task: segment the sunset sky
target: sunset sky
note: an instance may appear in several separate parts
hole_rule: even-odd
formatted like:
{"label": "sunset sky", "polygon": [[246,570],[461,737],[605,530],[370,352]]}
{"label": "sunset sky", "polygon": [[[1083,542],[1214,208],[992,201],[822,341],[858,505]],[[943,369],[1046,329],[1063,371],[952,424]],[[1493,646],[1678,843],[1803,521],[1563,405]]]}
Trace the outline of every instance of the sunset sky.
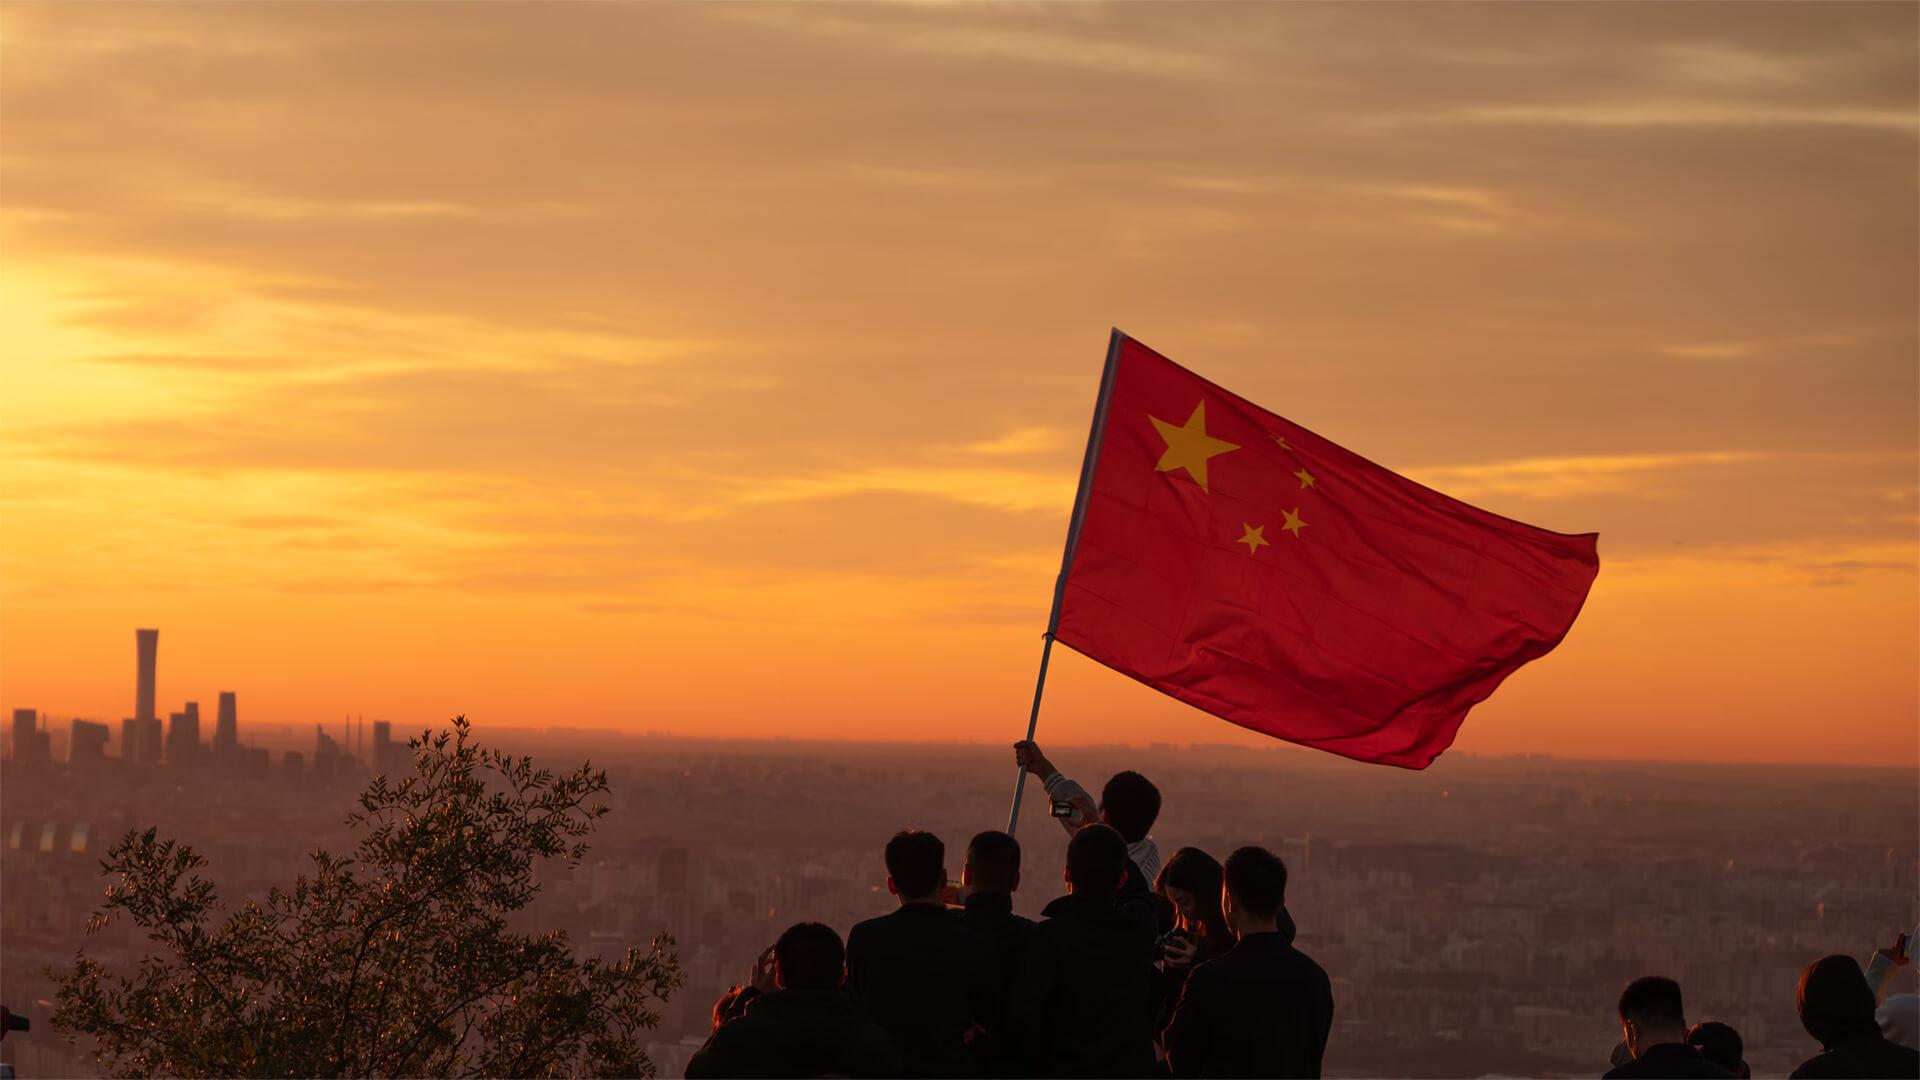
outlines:
{"label": "sunset sky", "polygon": [[[723,734],[1009,742],[1021,735],[1109,327],[1379,463],[1485,508],[1560,532],[1599,532],[1602,571],[1573,633],[1468,718],[1455,750],[1610,757],[1913,764],[1920,753],[1920,390],[1916,374],[1920,17],[1914,5],[1242,4],[10,4],[0,16],[0,706],[116,721],[134,710],[134,628],[159,627],[161,711],[237,691],[243,733],[362,715],[416,728],[463,712],[479,722]],[[1268,742],[1056,650],[1041,742]]]}

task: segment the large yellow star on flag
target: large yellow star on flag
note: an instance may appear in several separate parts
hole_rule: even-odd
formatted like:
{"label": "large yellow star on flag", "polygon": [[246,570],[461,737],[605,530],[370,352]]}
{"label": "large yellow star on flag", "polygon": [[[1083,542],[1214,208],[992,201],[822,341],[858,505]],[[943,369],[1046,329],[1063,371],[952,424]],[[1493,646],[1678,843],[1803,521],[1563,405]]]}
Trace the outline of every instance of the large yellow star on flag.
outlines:
{"label": "large yellow star on flag", "polygon": [[1239,448],[1239,446],[1213,437],[1205,432],[1204,398],[1198,404],[1184,425],[1177,426],[1150,415],[1149,419],[1168,445],[1156,465],[1158,471],[1165,472],[1184,467],[1203,491],[1208,491],[1207,464],[1209,458]]}

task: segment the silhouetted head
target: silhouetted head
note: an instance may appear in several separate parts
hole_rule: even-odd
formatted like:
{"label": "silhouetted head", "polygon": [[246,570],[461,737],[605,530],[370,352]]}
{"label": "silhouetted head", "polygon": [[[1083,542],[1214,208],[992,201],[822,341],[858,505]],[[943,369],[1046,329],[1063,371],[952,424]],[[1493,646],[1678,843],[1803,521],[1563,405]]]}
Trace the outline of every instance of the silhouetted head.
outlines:
{"label": "silhouetted head", "polygon": [[1680,987],[1673,979],[1659,976],[1646,976],[1628,983],[1619,1000],[1618,1011],[1627,1043],[1636,1058],[1642,1056],[1650,1046],[1686,1042],[1687,1030]]}
{"label": "silhouetted head", "polygon": [[934,834],[920,830],[903,830],[892,837],[885,849],[885,861],[889,875],[889,889],[904,902],[939,901],[945,878],[944,845]]}
{"label": "silhouetted head", "polygon": [[968,892],[990,892],[1011,893],[1018,887],[1022,851],[1016,839],[1003,831],[989,830],[976,834],[968,845],[961,880]]}
{"label": "silhouetted head", "polygon": [[1828,1049],[1840,1040],[1867,1033],[1878,1033],[1880,1029],[1875,1018],[1875,992],[1868,986],[1858,962],[1846,955],[1831,955],[1814,962],[1805,969],[1798,983],[1797,1001],[1800,1018],[1807,1032]]}
{"label": "silhouetted head", "polygon": [[1146,837],[1153,825],[1161,808],[1161,797],[1157,788],[1141,774],[1131,771],[1124,771],[1113,775],[1103,789],[1101,799],[1102,820],[1119,832],[1127,844],[1137,843]]}
{"label": "silhouetted head", "polygon": [[844,978],[844,946],[837,932],[827,925],[817,922],[802,922],[792,926],[781,935],[774,947],[774,970],[776,984],[783,989],[835,989],[842,985]]}
{"label": "silhouetted head", "polygon": [[1173,907],[1185,927],[1216,937],[1230,937],[1221,906],[1223,875],[1221,864],[1203,850],[1195,847],[1186,847],[1178,850],[1164,865],[1156,882],[1156,892]]}
{"label": "silhouetted head", "polygon": [[1244,934],[1272,928],[1285,904],[1285,893],[1288,875],[1284,861],[1265,848],[1248,845],[1234,851],[1223,866],[1223,910],[1228,923],[1235,933]]}
{"label": "silhouetted head", "polygon": [[1071,892],[1077,895],[1112,898],[1126,876],[1129,858],[1126,842],[1117,830],[1102,823],[1091,823],[1079,828],[1068,844],[1065,877]]}
{"label": "silhouetted head", "polygon": [[1735,1029],[1725,1023],[1708,1021],[1694,1025],[1687,1035],[1686,1043],[1699,1049],[1703,1056],[1742,1080],[1750,1077],[1750,1071],[1743,1059],[1744,1048],[1742,1038]]}

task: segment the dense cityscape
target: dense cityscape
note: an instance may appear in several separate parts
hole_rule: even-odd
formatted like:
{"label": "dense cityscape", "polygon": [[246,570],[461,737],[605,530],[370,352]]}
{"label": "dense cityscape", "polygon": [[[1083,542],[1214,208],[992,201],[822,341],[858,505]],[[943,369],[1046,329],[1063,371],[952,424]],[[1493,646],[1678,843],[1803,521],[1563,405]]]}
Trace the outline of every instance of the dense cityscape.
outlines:
{"label": "dense cityscape", "polygon": [[[1808,961],[1837,951],[1863,958],[1915,923],[1920,837],[1914,769],[1633,763],[1450,754],[1424,773],[1364,766],[1278,744],[1263,752],[1223,746],[1059,747],[1052,754],[1063,769],[1094,784],[1121,767],[1145,771],[1166,795],[1154,835],[1163,854],[1191,844],[1221,855],[1244,843],[1266,844],[1293,868],[1288,900],[1304,949],[1332,975],[1337,1014],[1325,1064],[1328,1076],[1597,1076],[1620,1032],[1612,1004],[1626,980],[1654,972],[1679,979],[1693,1020],[1721,1019],[1741,1031],[1755,1076],[1783,1075],[1817,1048],[1795,1018],[1794,981]],[[789,923],[812,918],[840,928],[891,909],[880,848],[899,827],[929,828],[946,840],[951,873],[973,832],[1003,826],[1015,771],[1006,746],[708,740],[491,724],[477,717],[479,741],[562,769],[589,760],[610,772],[610,808],[581,863],[547,863],[528,925],[565,929],[578,949],[607,956],[671,933],[687,976],[648,1049],[661,1076],[678,1076],[708,1031],[713,1000],[748,977],[755,957]],[[0,998],[34,1024],[0,1048],[20,1077],[93,1075],[91,1057],[47,1028],[53,990],[43,968],[68,969],[78,948],[111,964],[132,965],[143,945],[119,922],[90,937],[83,928],[102,897],[101,856],[128,829],[153,827],[200,850],[229,905],[294,880],[315,849],[351,849],[345,814],[369,777],[407,767],[406,733],[351,721],[292,746],[285,725],[240,725],[234,696],[222,694],[212,742],[201,743],[196,706],[174,712],[162,740],[153,706],[153,654],[142,632],[136,716],[118,727],[77,719],[55,731],[41,712],[16,707],[0,797],[5,906],[0,911]],[[1059,891],[1065,837],[1040,809],[1023,811],[1024,866],[1015,908],[1033,917]],[[1913,990],[1910,968],[1891,991]]]}

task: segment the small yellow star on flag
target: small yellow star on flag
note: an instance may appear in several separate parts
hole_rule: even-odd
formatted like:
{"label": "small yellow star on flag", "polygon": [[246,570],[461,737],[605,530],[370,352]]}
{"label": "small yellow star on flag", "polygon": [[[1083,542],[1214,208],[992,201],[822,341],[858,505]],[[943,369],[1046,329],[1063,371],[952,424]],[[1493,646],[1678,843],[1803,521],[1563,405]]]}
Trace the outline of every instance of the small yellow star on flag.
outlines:
{"label": "small yellow star on flag", "polygon": [[1279,435],[1271,436],[1281,450],[1291,450],[1292,448],[1288,445],[1283,437]]}
{"label": "small yellow star on flag", "polygon": [[1304,468],[1293,475],[1299,480],[1302,489],[1311,488],[1315,483],[1315,478]]}
{"label": "small yellow star on flag", "polygon": [[1264,526],[1256,527],[1242,523],[1246,534],[1236,542],[1248,544],[1250,555],[1256,554],[1259,546],[1271,546],[1269,542],[1264,540],[1263,536]]}
{"label": "small yellow star on flag", "polygon": [[1234,450],[1240,446],[1212,437],[1205,432],[1204,398],[1198,404],[1184,425],[1177,426],[1153,416],[1148,417],[1168,446],[1155,466],[1158,471],[1165,472],[1184,467],[1203,491],[1208,491],[1207,464],[1209,458]]}
{"label": "small yellow star on flag", "polygon": [[1282,526],[1283,530],[1291,533],[1298,539],[1300,534],[1299,530],[1308,524],[1301,520],[1297,509],[1290,511],[1284,511],[1286,520]]}

